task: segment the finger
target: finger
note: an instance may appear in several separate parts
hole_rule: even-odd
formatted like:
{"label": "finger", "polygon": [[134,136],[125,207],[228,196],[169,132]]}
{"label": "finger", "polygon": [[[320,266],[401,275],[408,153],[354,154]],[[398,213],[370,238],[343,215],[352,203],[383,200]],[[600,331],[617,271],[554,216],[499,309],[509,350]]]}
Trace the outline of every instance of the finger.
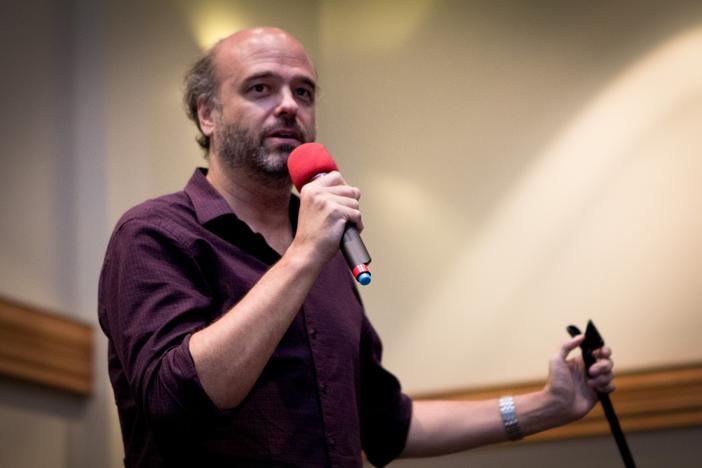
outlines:
{"label": "finger", "polygon": [[614,379],[614,375],[611,371],[601,370],[603,371],[593,374],[595,375],[591,374],[590,375],[587,380],[595,380],[599,379],[599,381],[610,380]]}
{"label": "finger", "polygon": [[363,223],[361,214],[359,210],[348,207],[343,207],[341,213],[347,223],[353,224],[360,233],[363,229]]}
{"label": "finger", "polygon": [[314,184],[321,187],[327,187],[341,185],[348,185],[345,180],[338,171],[333,171],[315,178],[308,183]]}
{"label": "finger", "polygon": [[596,389],[598,392],[603,393],[610,393],[616,390],[616,385],[613,383],[615,382],[610,382],[607,386],[600,388]]}
{"label": "finger", "polygon": [[596,392],[601,393],[609,393],[615,390],[617,386],[611,381],[601,384],[597,385],[589,383],[588,382],[588,387]]}
{"label": "finger", "polygon": [[607,374],[611,374],[613,369],[614,363],[610,360],[603,359],[598,361],[590,367],[589,371],[589,375],[593,377],[600,375]]}
{"label": "finger", "polygon": [[364,226],[361,214],[359,211],[359,215],[357,220],[353,222],[356,228],[359,233],[363,232],[364,228]]}
{"label": "finger", "polygon": [[329,210],[329,214],[334,218],[343,218],[345,221],[352,222],[360,221],[361,214],[359,201],[354,198],[347,197],[331,194],[325,194],[324,201],[325,210]]}
{"label": "finger", "polygon": [[337,172],[333,172],[326,175],[326,179],[321,182],[322,186],[327,187],[334,193],[344,196],[346,196],[360,200],[361,196],[361,192],[359,188],[348,184],[342,176]]}
{"label": "finger", "polygon": [[315,200],[318,202],[323,201],[332,197],[343,197],[356,203],[357,203],[360,197],[360,191],[358,188],[346,185],[330,186],[320,186],[312,184],[306,184],[300,191],[301,200]]}
{"label": "finger", "polygon": [[601,375],[595,378],[588,379],[588,385],[594,388],[602,387],[607,385],[613,381],[613,377],[610,373],[606,375]]}
{"label": "finger", "polygon": [[561,360],[566,360],[569,353],[582,343],[584,339],[584,335],[582,334],[572,338],[564,343],[561,347],[559,351],[558,356]]}
{"label": "finger", "polygon": [[361,195],[361,191],[357,187],[346,185],[338,185],[334,186],[330,186],[323,189],[329,193],[336,195],[355,199],[356,200],[360,200]]}
{"label": "finger", "polygon": [[605,376],[601,376],[596,379],[588,379],[588,386],[599,392],[613,391],[614,387],[613,379],[609,378],[605,378]]}
{"label": "finger", "polygon": [[341,176],[337,172],[338,178],[334,177],[332,173],[330,173],[303,186],[300,192],[300,195],[312,193],[330,193],[360,200],[361,192],[357,187],[347,185]]}
{"label": "finger", "polygon": [[337,222],[350,222],[355,224],[359,223],[362,225],[360,208],[358,200],[353,198],[345,197],[327,193],[320,197],[316,197],[316,201],[314,211],[326,217],[328,221]]}
{"label": "finger", "polygon": [[606,346],[601,347],[603,348],[599,348],[593,351],[592,354],[595,358],[609,358],[611,355],[611,348],[610,348]]}

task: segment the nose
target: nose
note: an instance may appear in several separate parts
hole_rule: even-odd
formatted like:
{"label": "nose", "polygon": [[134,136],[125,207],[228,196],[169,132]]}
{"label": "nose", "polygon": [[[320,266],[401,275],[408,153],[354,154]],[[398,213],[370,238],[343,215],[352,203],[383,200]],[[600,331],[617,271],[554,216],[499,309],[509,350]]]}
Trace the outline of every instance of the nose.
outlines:
{"label": "nose", "polygon": [[293,94],[292,89],[285,87],[281,89],[280,100],[275,110],[276,117],[281,117],[293,118],[296,116],[299,109],[299,105]]}

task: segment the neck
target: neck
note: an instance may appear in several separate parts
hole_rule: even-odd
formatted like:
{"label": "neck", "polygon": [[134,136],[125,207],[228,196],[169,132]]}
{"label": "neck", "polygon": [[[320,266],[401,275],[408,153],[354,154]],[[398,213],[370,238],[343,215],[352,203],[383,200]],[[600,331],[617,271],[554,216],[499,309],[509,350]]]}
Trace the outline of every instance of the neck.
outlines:
{"label": "neck", "polygon": [[281,254],[286,250],[292,240],[292,230],[289,217],[289,207],[291,191],[291,183],[265,183],[249,176],[242,170],[226,170],[219,162],[215,156],[211,155],[207,179],[224,198],[237,216],[243,221],[254,231],[263,235],[269,245]]}

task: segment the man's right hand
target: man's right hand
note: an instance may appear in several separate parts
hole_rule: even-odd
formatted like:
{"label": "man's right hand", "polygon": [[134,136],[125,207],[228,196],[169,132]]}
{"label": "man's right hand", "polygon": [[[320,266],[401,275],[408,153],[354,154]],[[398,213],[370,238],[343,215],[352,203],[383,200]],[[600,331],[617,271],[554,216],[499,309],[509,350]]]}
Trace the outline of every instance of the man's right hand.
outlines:
{"label": "man's right hand", "polygon": [[299,252],[306,258],[317,259],[319,267],[326,264],[336,253],[339,249],[340,241],[347,223],[354,223],[360,232],[363,228],[362,218],[359,209],[359,201],[361,194],[359,189],[348,185],[339,172],[335,171],[324,175],[308,183],[301,189],[300,194],[301,203],[299,215],[297,232],[292,244],[291,248]]}

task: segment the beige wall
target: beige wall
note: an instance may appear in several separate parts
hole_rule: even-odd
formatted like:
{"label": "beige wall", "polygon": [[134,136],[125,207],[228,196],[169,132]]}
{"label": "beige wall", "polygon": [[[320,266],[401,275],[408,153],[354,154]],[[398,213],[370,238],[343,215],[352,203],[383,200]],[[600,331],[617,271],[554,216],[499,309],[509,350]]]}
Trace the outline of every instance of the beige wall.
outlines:
{"label": "beige wall", "polygon": [[[701,327],[702,247],[702,145],[698,136],[702,112],[702,9],[696,1],[558,2],[417,0],[395,1],[265,1],[187,1],[43,2],[3,2],[0,22],[3,77],[2,229],[0,233],[0,294],[95,323],[95,289],[104,246],[114,223],[124,210],[145,198],[180,189],[201,159],[180,103],[180,78],[202,43],[223,31],[256,24],[274,24],[290,30],[307,44],[319,68],[322,87],[319,136],[336,157],[348,180],[364,189],[365,238],[373,257],[374,284],[362,290],[368,312],[385,342],[385,361],[411,392],[436,391],[544,377],[546,361],[565,336],[564,326],[593,318],[614,348],[620,370],[702,360],[695,333]],[[3,466],[87,467],[120,465],[121,443],[104,363],[105,341],[97,334],[96,395],[88,401],[76,401],[22,384],[0,380],[0,452]],[[563,444],[508,453],[544,466],[564,452]],[[490,449],[449,463],[505,464],[503,449]],[[591,454],[607,442],[594,440],[574,446]],[[660,435],[681,445],[694,432]],[[669,441],[669,454],[686,455]],[[649,447],[653,436],[636,443]]]}
{"label": "beige wall", "polygon": [[398,373],[409,390],[422,392],[543,378],[547,359],[566,335],[564,327],[571,322],[582,326],[592,317],[614,348],[620,370],[698,361],[702,358],[694,330],[702,326],[702,263],[690,260],[702,256],[702,144],[699,139],[702,105],[702,10],[698,2],[619,2],[576,5],[570,2],[411,1],[390,9],[391,2],[322,2],[322,78],[330,93],[322,104],[321,135],[338,157],[350,180],[364,189],[365,237],[374,256],[375,285],[364,289],[364,299],[386,343],[386,363]]}

